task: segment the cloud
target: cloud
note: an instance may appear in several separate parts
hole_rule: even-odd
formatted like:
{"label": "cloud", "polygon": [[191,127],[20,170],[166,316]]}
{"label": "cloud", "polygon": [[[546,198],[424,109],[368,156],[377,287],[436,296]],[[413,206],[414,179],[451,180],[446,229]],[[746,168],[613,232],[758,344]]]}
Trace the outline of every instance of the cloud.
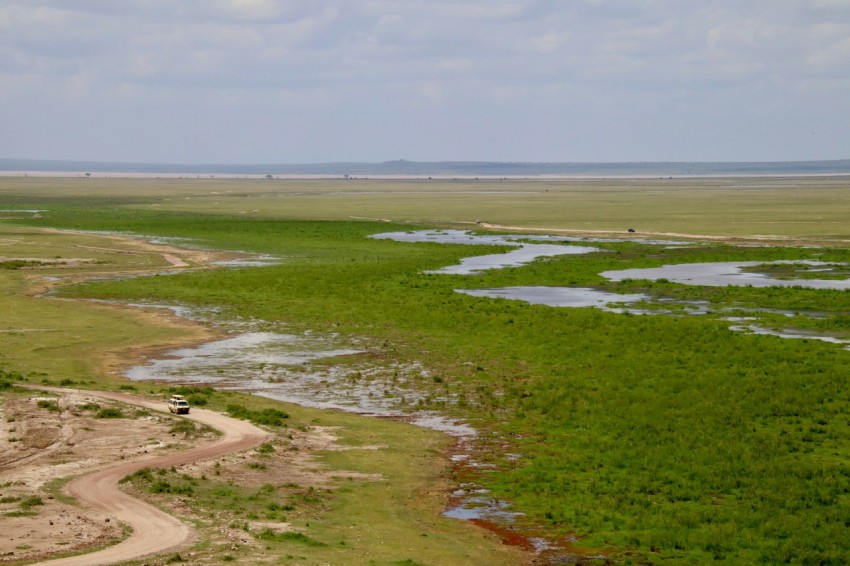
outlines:
{"label": "cloud", "polygon": [[850,34],[848,36],[829,43],[829,44],[811,53],[806,61],[809,66],[820,73],[826,73],[832,75],[836,73],[847,73],[850,69]]}
{"label": "cloud", "polygon": [[281,14],[282,10],[280,3],[272,0],[216,0],[214,3],[225,17],[231,17],[240,20],[260,21],[273,19],[277,17]]}
{"label": "cloud", "polygon": [[[0,0],[0,119],[17,133],[0,141],[0,155],[59,157],[145,159],[144,147],[173,152],[175,160],[229,160],[228,155],[244,156],[243,132],[274,123],[286,136],[263,127],[253,162],[273,158],[285,147],[294,160],[379,159],[396,156],[406,146],[421,153],[407,158],[500,158],[585,160],[698,158],[719,151],[698,135],[686,144],[682,131],[717,131],[713,138],[748,139],[748,144],[729,144],[729,158],[797,156],[800,147],[762,134],[769,124],[800,113],[829,137],[834,148],[850,147],[849,135],[838,126],[850,111],[835,95],[845,84],[850,58],[850,4],[843,0],[766,0],[688,4],[666,0],[205,0],[25,0]],[[87,128],[107,134],[82,144],[71,141],[81,112],[88,116]],[[212,144],[205,124],[220,121],[230,115],[233,134]],[[56,124],[49,141],[25,124],[35,113]],[[558,130],[590,129],[592,124],[603,124],[600,136],[584,134],[584,144]],[[165,130],[181,124],[181,137],[173,142],[149,132],[158,124]],[[134,131],[132,142],[111,134],[116,119]],[[604,130],[622,137],[614,153],[604,141]],[[415,140],[399,133],[413,129],[422,133]],[[332,127],[348,123],[358,135]],[[193,128],[200,131],[191,144],[184,143]],[[651,123],[657,126],[652,137],[644,133]],[[309,141],[291,145],[287,136]]]}

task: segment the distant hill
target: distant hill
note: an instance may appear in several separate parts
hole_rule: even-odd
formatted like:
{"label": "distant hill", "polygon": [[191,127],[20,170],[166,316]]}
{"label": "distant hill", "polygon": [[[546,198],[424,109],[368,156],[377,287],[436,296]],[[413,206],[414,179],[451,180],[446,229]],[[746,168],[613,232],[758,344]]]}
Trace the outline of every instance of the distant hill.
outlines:
{"label": "distant hill", "polygon": [[372,163],[261,164],[174,164],[8,159],[0,159],[0,171],[95,173],[242,175],[260,175],[385,176],[533,177],[540,176],[717,176],[740,175],[807,175],[850,174],[850,160],[759,162],[646,162],[600,163],[490,162],[459,161],[423,162],[400,160]]}

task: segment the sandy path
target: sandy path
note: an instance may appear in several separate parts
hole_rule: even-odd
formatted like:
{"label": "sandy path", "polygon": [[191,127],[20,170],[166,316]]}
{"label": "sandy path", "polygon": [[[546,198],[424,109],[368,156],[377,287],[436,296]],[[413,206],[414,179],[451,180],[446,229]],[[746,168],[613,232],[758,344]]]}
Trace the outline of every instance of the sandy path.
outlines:
{"label": "sandy path", "polygon": [[163,258],[171,265],[174,267],[188,267],[191,265],[177,256],[171,254],[165,253],[167,254],[163,254]]}
{"label": "sandy path", "polygon": [[[191,540],[192,530],[189,526],[149,504],[129,496],[118,489],[118,480],[144,467],[169,467],[217,457],[257,446],[269,438],[269,434],[247,422],[231,418],[216,412],[193,408],[189,418],[220,430],[224,435],[213,443],[166,456],[140,459],[120,464],[76,479],[68,484],[66,491],[82,503],[105,513],[113,520],[118,520],[131,526],[134,530],[129,537],[118,544],[93,553],[41,562],[53,566],[92,566],[120,562],[177,549]],[[166,404],[122,393],[86,391],[86,395],[109,399],[161,411]],[[43,388],[55,391],[63,391],[57,388]]]}

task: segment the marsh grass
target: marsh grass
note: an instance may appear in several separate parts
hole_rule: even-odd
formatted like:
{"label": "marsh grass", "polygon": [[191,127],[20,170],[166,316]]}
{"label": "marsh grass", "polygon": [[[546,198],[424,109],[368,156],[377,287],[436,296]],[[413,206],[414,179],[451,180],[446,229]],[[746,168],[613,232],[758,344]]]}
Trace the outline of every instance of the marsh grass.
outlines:
{"label": "marsh grass", "polygon": [[[241,316],[293,320],[308,327],[367,335],[391,345],[386,352],[396,360],[420,361],[425,350],[429,367],[444,383],[431,381],[430,387],[448,386],[461,394],[458,410],[512,441],[522,465],[500,462],[501,471],[478,479],[531,517],[563,533],[578,532],[589,548],[637,549],[647,556],[769,560],[776,557],[772,540],[781,535],[787,549],[817,546],[805,556],[842,557],[846,550],[838,534],[844,527],[843,491],[850,488],[846,458],[850,450],[849,399],[842,382],[849,368],[846,354],[834,347],[735,334],[713,319],[625,316],[584,309],[556,309],[502,300],[477,299],[456,294],[453,289],[530,283],[588,285],[623,290],[639,289],[682,299],[707,299],[715,306],[748,305],[825,312],[847,310],[846,292],[738,288],[696,289],[664,282],[606,283],[596,274],[607,269],[659,265],[664,262],[808,258],[811,250],[705,247],[694,250],[667,250],[635,244],[611,245],[591,256],[560,258],[474,277],[424,275],[422,271],[455,262],[470,250],[358,241],[367,232],[384,226],[281,223],[265,227],[266,238],[304,249],[324,241],[330,252],[314,249],[315,258],[278,267],[170,277],[156,286],[157,296],[182,302],[226,305]],[[152,287],[142,280],[101,284],[74,291],[126,298],[151,297]],[[241,222],[223,219],[214,232],[237,238]],[[846,250],[819,250],[834,261],[848,259]]]}
{"label": "marsh grass", "polygon": [[744,271],[748,271],[765,274],[777,279],[784,280],[810,280],[814,279],[827,280],[846,280],[850,276],[850,272],[845,264],[836,264],[824,266],[812,266],[804,264],[766,264],[768,265],[754,266],[749,268],[745,268]]}

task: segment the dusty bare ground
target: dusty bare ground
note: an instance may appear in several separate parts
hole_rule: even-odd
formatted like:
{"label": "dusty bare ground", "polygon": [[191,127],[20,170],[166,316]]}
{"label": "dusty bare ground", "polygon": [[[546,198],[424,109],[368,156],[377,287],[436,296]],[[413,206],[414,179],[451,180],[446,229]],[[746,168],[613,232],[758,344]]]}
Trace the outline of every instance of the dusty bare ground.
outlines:
{"label": "dusty bare ground", "polygon": [[95,419],[95,404],[106,409],[114,405],[82,392],[58,395],[34,392],[27,396],[8,395],[0,410],[0,500],[0,512],[4,513],[2,534],[0,538],[0,560],[8,562],[44,558],[59,552],[74,552],[99,546],[122,537],[123,527],[103,512],[77,507],[57,497],[58,490],[48,488],[51,481],[87,473],[128,459],[172,452],[180,443],[169,433],[170,417],[153,413],[137,416],[132,409],[123,408],[123,413],[132,417],[132,427],[127,419]]}
{"label": "dusty bare ground", "polygon": [[[332,430],[317,428],[305,430],[288,429],[285,436],[268,436],[247,423],[195,408],[192,417],[229,432],[219,440],[209,433],[190,439],[169,431],[178,418],[152,409],[164,409],[164,400],[143,399],[118,393],[58,390],[7,396],[0,409],[0,512],[4,516],[0,539],[0,563],[16,563],[35,560],[46,561],[61,554],[89,552],[107,546],[98,552],[49,562],[57,566],[105,564],[158,552],[173,551],[203,537],[206,549],[186,554],[196,564],[218,564],[222,549],[235,550],[245,547],[263,549],[248,532],[269,527],[279,532],[291,528],[287,523],[254,521],[235,529],[232,525],[236,517],[220,511],[216,517],[202,516],[179,497],[165,503],[167,512],[179,516],[179,520],[135,498],[153,500],[151,494],[129,487],[117,495],[111,491],[120,479],[143,467],[175,467],[181,473],[199,477],[207,475],[242,486],[285,484],[296,490],[326,489],[335,484],[333,475],[316,464],[313,455],[316,451],[338,449]],[[258,455],[250,449],[267,439],[287,454],[266,469],[247,466]],[[124,418],[96,418],[97,411],[112,407],[121,409]],[[201,519],[210,526],[195,537],[186,519]],[[63,491],[85,502],[80,506],[70,503]],[[63,489],[56,481],[71,477],[76,478]],[[128,525],[132,525],[135,536],[127,537]],[[354,474],[360,479],[378,479]]]}

